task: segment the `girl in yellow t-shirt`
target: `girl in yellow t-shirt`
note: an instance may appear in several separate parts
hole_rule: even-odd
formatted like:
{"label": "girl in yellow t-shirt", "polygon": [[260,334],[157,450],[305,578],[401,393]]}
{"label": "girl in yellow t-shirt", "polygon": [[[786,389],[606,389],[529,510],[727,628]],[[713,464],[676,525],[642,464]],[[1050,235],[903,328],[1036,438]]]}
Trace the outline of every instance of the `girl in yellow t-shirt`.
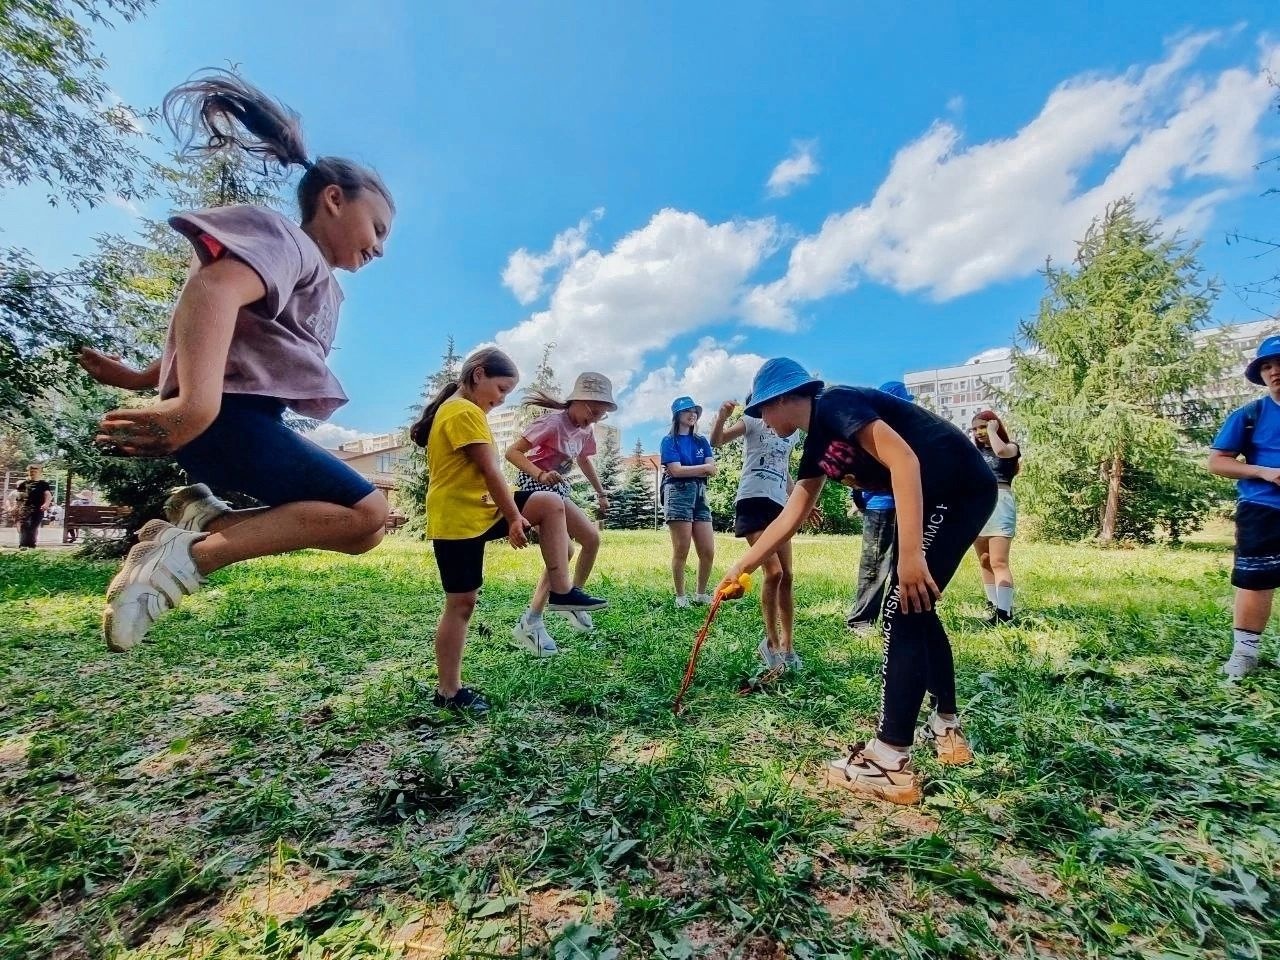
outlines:
{"label": "girl in yellow t-shirt", "polygon": [[551,590],[547,609],[558,611],[591,611],[606,608],[607,601],[589,595],[572,583],[568,567],[568,539],[564,499],[552,492],[511,491],[506,484],[486,415],[504,402],[520,378],[513,360],[496,348],[483,348],[466,358],[457,381],[442,388],[410,430],[411,440],[427,450],[428,492],[426,500],[427,530],[447,600],[435,635],[438,681],[434,702],[438,708],[486,713],[490,705],[480,692],[461,686],[461,661],[469,623],[483,579],[483,559],[486,542],[506,538],[514,549],[528,546],[528,530],[535,526]]}

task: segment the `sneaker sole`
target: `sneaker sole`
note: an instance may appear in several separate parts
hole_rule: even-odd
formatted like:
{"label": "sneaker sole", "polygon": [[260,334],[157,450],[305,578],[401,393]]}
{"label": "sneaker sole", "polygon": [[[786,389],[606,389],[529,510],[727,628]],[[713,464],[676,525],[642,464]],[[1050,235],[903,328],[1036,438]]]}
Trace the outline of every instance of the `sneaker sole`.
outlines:
{"label": "sneaker sole", "polygon": [[540,659],[552,657],[558,654],[559,650],[548,651],[525,639],[524,637],[517,634],[513,631],[510,642],[515,647],[527,653],[536,658]]}
{"label": "sneaker sole", "polygon": [[210,523],[228,511],[215,511],[202,527],[198,522],[202,514],[201,505],[203,501],[214,498],[211,490],[206,484],[196,484],[175,491],[169,496],[164,505],[164,511],[167,521],[181,529],[203,531]]}
{"label": "sneaker sole", "polygon": [[588,627],[584,626],[575,618],[568,615],[571,611],[560,611],[565,614],[564,618],[568,626],[572,631],[580,633],[590,633],[594,631],[594,627]]}
{"label": "sneaker sole", "polygon": [[608,601],[599,601],[598,603],[590,604],[559,604],[552,602],[548,603],[546,609],[553,612],[593,612],[605,609],[609,606]]}
{"label": "sneaker sole", "polygon": [[828,767],[826,776],[829,786],[837,787],[860,797],[877,799],[900,805],[917,805],[923,797],[918,783],[907,785],[877,785],[855,780],[848,779],[843,771]]}

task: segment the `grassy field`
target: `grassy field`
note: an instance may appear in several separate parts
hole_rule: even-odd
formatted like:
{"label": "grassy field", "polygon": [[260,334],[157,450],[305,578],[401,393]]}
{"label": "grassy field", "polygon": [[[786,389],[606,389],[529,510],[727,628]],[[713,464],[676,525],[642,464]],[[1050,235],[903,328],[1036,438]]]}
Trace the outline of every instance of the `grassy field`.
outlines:
{"label": "grassy field", "polygon": [[[856,565],[857,540],[812,537],[798,544],[798,641],[809,670],[755,696],[737,696],[760,634],[758,607],[740,602],[720,615],[681,720],[669,710],[701,612],[671,608],[663,534],[608,533],[595,587],[614,602],[589,639],[551,623],[566,652],[538,662],[509,647],[508,632],[533,582],[536,557],[493,548],[466,662],[467,681],[489,693],[496,709],[481,723],[433,712],[431,635],[441,599],[432,560],[421,544],[392,541],[361,559],[306,553],[226,570],[131,655],[109,655],[96,634],[97,610],[112,569],[63,556],[0,554],[0,957],[792,957],[1280,957],[1280,668],[1264,670],[1232,689],[1215,673],[1228,648],[1229,552],[1219,544],[1116,552],[1017,544],[1021,616],[1016,628],[982,628],[975,566],[967,560],[942,608],[956,648],[960,697],[979,762],[968,768],[940,768],[922,755],[927,797],[918,809],[862,802],[822,786],[823,765],[843,743],[869,735],[878,704],[879,647],[844,632],[842,614]],[[722,564],[740,547],[722,538]]]}

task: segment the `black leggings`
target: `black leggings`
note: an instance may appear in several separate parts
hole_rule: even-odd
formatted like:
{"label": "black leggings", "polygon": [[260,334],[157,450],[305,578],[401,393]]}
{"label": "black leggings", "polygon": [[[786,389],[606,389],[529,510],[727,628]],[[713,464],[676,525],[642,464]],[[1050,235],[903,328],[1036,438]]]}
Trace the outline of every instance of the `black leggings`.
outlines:
{"label": "black leggings", "polygon": [[[941,713],[953,714],[957,711],[953,657],[949,640],[935,609],[922,613],[909,613],[901,608],[897,569],[894,563],[883,613],[884,650],[882,706],[877,736],[882,742],[905,749],[914,740],[914,729],[926,690],[933,695],[935,707]],[[945,588],[991,513],[996,501],[996,483],[993,479],[970,490],[925,494],[923,543],[928,570],[941,591]]]}

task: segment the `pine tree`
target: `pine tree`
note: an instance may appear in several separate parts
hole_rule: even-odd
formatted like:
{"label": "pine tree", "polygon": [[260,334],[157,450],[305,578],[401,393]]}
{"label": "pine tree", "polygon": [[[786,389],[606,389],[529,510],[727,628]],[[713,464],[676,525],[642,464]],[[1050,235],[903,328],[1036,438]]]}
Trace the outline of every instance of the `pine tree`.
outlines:
{"label": "pine tree", "polygon": [[[610,511],[609,526],[621,529],[651,529],[656,525],[654,498],[647,481],[648,468],[642,463],[633,463],[626,471],[624,482]],[[637,439],[633,453],[636,458],[644,457],[643,444]]]}
{"label": "pine tree", "polygon": [[[596,519],[604,521],[610,528],[619,526],[614,520],[617,508],[617,501],[624,483],[621,467],[621,455],[613,434],[609,433],[594,459],[594,466],[606,496],[610,503],[609,515],[602,517],[596,512]],[[588,503],[594,506],[594,493],[584,478],[576,477],[572,486],[575,502],[582,496],[582,502]]]}
{"label": "pine tree", "polygon": [[1095,536],[1104,543],[1120,538],[1147,539],[1161,526],[1183,533],[1198,526],[1221,487],[1197,467],[1202,453],[1192,450],[1197,430],[1204,428],[1205,405],[1193,402],[1221,372],[1227,359],[1217,344],[1198,345],[1193,336],[1206,322],[1217,288],[1202,279],[1193,248],[1184,248],[1179,237],[1162,238],[1158,222],[1138,219],[1131,199],[1115,202],[1087,231],[1072,268],[1045,267],[1047,290],[1037,317],[1021,326],[1022,348],[1014,352],[1015,383],[1009,399],[1027,459],[1020,483],[1023,502],[1048,535],[1069,538]]}

